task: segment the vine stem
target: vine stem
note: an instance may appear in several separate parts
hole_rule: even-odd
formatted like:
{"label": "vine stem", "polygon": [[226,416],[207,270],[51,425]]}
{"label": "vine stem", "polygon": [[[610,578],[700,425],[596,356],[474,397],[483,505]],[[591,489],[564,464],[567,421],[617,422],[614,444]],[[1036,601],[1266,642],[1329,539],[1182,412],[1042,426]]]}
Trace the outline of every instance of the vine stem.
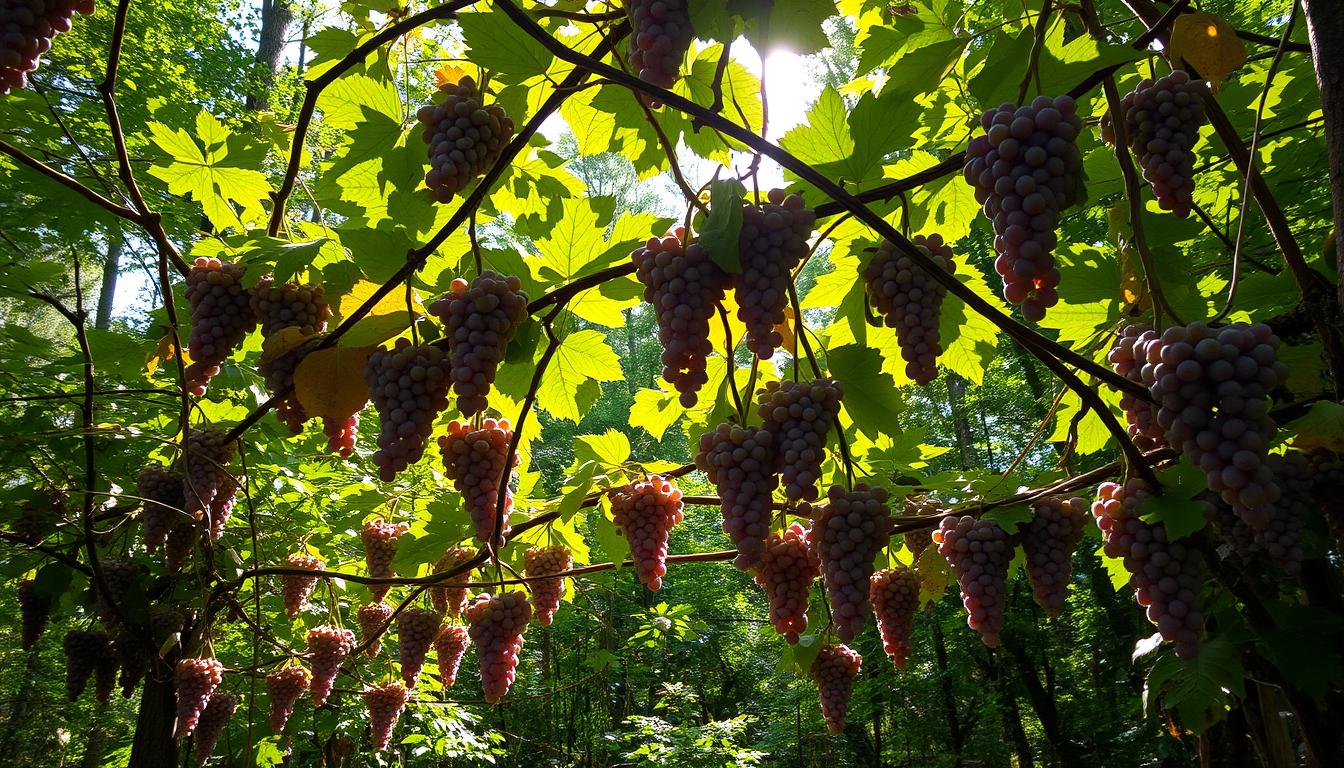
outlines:
{"label": "vine stem", "polygon": [[1034,75],[1039,82],[1038,65],[1040,54],[1043,48],[1048,25],[1053,7],[1052,0],[1043,0],[1041,9],[1035,24],[1032,46],[1029,54],[1027,66],[1018,90],[1018,104],[1025,104],[1029,87]]}

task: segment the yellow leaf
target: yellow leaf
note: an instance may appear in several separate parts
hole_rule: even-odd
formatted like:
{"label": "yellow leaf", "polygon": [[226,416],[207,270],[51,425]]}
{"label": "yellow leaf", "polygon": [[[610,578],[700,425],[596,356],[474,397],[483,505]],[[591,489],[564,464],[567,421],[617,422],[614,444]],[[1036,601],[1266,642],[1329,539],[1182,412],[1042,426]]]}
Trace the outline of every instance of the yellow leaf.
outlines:
{"label": "yellow leaf", "polygon": [[263,341],[261,363],[268,363],[296,349],[312,338],[316,338],[316,334],[304,334],[301,328],[294,326],[288,326],[272,334]]}
{"label": "yellow leaf", "polygon": [[[424,314],[424,305],[413,291],[409,303],[404,288],[398,288],[384,296],[341,338],[340,346],[359,347],[379,344],[398,335]],[[340,298],[339,313],[342,318],[350,317],[374,295],[381,285],[367,280],[361,280],[347,293]]]}
{"label": "yellow leaf", "polygon": [[446,65],[435,69],[434,74],[436,85],[440,87],[447,85],[452,85],[458,83],[467,73],[463,68],[452,65]]}
{"label": "yellow leaf", "polygon": [[1182,63],[1192,68],[1215,88],[1246,62],[1247,56],[1244,44],[1236,35],[1235,30],[1225,21],[1219,17],[1204,11],[1178,16],[1173,25],[1167,54],[1174,65]]}
{"label": "yellow leaf", "polygon": [[[146,357],[146,372],[152,375],[157,371],[160,361],[166,362],[174,360],[176,352],[171,333],[166,333],[159,341],[154,352]],[[188,351],[184,349],[182,352],[184,365],[190,362]]]}
{"label": "yellow leaf", "polygon": [[781,336],[782,340],[780,348],[791,351],[794,350],[796,344],[794,331],[795,315],[792,304],[787,304],[784,311],[785,319],[782,323],[777,324],[774,328]]}
{"label": "yellow leaf", "polygon": [[920,596],[920,605],[936,602],[946,590],[951,575],[947,563],[937,550],[937,545],[932,543],[924,549],[918,561],[917,568],[921,581]]}
{"label": "yellow leaf", "polygon": [[297,397],[308,416],[341,421],[362,410],[368,398],[367,386],[362,374],[365,363],[373,350],[372,346],[354,348],[338,346],[309,353],[295,371],[294,379]]}

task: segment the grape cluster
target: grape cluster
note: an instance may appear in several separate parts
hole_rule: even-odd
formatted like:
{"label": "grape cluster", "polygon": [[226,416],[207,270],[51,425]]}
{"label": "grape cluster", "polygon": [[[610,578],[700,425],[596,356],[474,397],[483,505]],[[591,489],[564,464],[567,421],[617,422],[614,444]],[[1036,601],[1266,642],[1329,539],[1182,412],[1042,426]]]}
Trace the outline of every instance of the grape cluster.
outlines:
{"label": "grape cluster", "polygon": [[112,627],[119,624],[121,615],[127,610],[126,605],[133,584],[139,572],[138,566],[126,559],[103,559],[99,564],[106,593],[98,589],[94,580],[95,587],[94,606],[95,612],[106,626]]}
{"label": "grape cluster", "polygon": [[222,691],[215,691],[200,716],[199,723],[193,734],[193,743],[197,765],[204,766],[212,755],[229,720],[237,709],[239,702],[233,694]]}
{"label": "grape cluster", "polygon": [[[1206,120],[1202,96],[1207,89],[1202,81],[1192,80],[1186,71],[1177,70],[1156,80],[1144,79],[1132,93],[1124,96],[1119,107],[1126,143],[1138,158],[1145,178],[1151,185],[1160,207],[1182,218],[1189,217],[1194,189],[1193,170],[1195,156],[1192,149]],[[1101,125],[1104,140],[1112,144],[1116,143],[1112,114]]]}
{"label": "grape cluster", "polygon": [[944,518],[933,535],[933,541],[938,544],[938,551],[947,561],[958,579],[963,605],[968,615],[967,624],[979,632],[983,643],[990,648],[998,647],[1004,620],[1006,597],[1005,582],[1013,555],[1013,547],[1008,534],[995,521],[967,516]]}
{"label": "grape cluster", "polygon": [[1022,544],[1026,559],[1026,571],[1033,590],[1033,598],[1049,618],[1058,617],[1064,606],[1072,568],[1071,560],[1074,550],[1081,539],[1089,516],[1086,502],[1080,498],[1045,497],[1033,504],[1034,517],[1022,530]]}
{"label": "grape cluster", "polygon": [[380,424],[379,447],[373,457],[383,481],[391,481],[395,475],[420,459],[437,415],[447,407],[450,383],[450,365],[447,353],[435,346],[427,344],[415,346],[405,337],[397,339],[392,350],[378,349],[373,352],[366,363],[364,373],[372,401],[379,415]]}
{"label": "grape cluster", "polygon": [[[287,574],[281,576],[282,597],[289,618],[296,618],[306,605],[319,577]],[[320,571],[325,569],[325,562],[320,558],[302,553],[289,555],[284,562],[284,567],[312,571]]]}
{"label": "grape cluster", "polygon": [[184,738],[192,734],[197,727],[200,718],[214,692],[222,681],[224,668],[220,662],[212,658],[186,658],[178,661],[175,670],[175,682],[177,694],[176,716],[177,722],[175,734],[177,738]]}
{"label": "grape cluster", "polygon": [[363,640],[367,646],[365,652],[369,658],[376,657],[381,648],[382,631],[391,619],[393,611],[392,607],[380,601],[362,605],[357,612],[357,619]]}
{"label": "grape cluster", "polygon": [[348,458],[353,454],[356,441],[359,422],[359,416],[357,412],[343,420],[339,421],[324,417],[323,422],[324,433],[328,441],[328,450],[343,458]]}
{"label": "grape cluster", "polygon": [[763,428],[754,428],[725,423],[700,437],[695,463],[715,486],[720,497],[724,531],[738,550],[734,565],[743,570],[750,569],[760,555],[763,542],[769,530],[773,502],[772,495],[778,484],[775,468],[774,444],[771,432]]}
{"label": "grape cluster", "polygon": [[179,571],[192,552],[195,544],[199,537],[198,529],[194,523],[187,521],[177,523],[171,528],[165,541],[165,564],[169,572],[175,573]]}
{"label": "grape cluster", "polygon": [[448,294],[430,304],[429,311],[444,323],[446,340],[450,347],[451,377],[459,408],[464,415],[470,416],[485,410],[488,404],[487,395],[496,377],[498,366],[517,330],[528,317],[528,296],[521,288],[521,280],[515,276],[503,276],[486,269],[470,283],[461,278],[453,280]]}
{"label": "grape cluster", "polygon": [[[671,89],[679,72],[684,57],[694,36],[688,2],[684,0],[627,0],[626,7],[633,33],[630,48],[630,66],[643,81],[666,89]],[[652,108],[662,105],[655,100],[644,97]]]}
{"label": "grape cluster", "polygon": [[499,104],[482,105],[482,96],[473,78],[464,75],[457,83],[448,83],[438,86],[442,94],[438,102],[423,106],[417,111],[417,119],[422,127],[421,138],[427,145],[430,168],[424,179],[433,199],[445,204],[494,164],[514,132],[514,123]]}
{"label": "grape cluster", "polygon": [[818,498],[818,485],[829,428],[839,413],[843,389],[839,382],[829,378],[821,378],[811,382],[773,381],[767,383],[758,395],[759,400],[758,411],[766,431],[770,433],[775,456],[775,468],[780,474],[786,497],[792,501],[812,501]]}
{"label": "grape cluster", "polygon": [[134,631],[122,626],[113,640],[113,646],[116,653],[116,664],[120,671],[118,683],[124,698],[131,698],[148,668],[149,660],[149,653],[144,639],[135,636]]}
{"label": "grape cluster", "polygon": [[307,634],[307,649],[311,657],[312,676],[310,690],[314,707],[321,707],[329,697],[341,665],[355,646],[355,638],[350,630],[328,625],[320,625],[309,630]]}
{"label": "grape cluster", "polygon": [[454,685],[461,661],[470,642],[468,630],[465,626],[454,624],[444,624],[434,643],[439,673],[444,688],[449,688]]}
{"label": "grape cluster", "polygon": [[[1159,338],[1155,331],[1146,325],[1130,324],[1123,329],[1108,354],[1108,360],[1116,373],[1136,383],[1144,383],[1143,372],[1147,347]],[[1127,392],[1121,392],[1119,405],[1126,415],[1128,433],[1140,450],[1147,451],[1165,446],[1163,430],[1157,419],[1157,405]]]}
{"label": "grape cluster", "polygon": [[852,492],[840,486],[832,486],[828,493],[827,503],[819,508],[814,515],[813,537],[819,556],[837,635],[845,642],[851,640],[861,632],[870,611],[869,584],[875,557],[886,546],[890,524],[890,514],[886,504],[888,492],[883,488],[857,484]]}
{"label": "grape cluster", "polygon": [[492,704],[502,700],[515,680],[518,657],[524,643],[523,635],[531,616],[531,607],[523,591],[509,591],[496,596],[482,595],[474,599],[466,610],[470,639],[477,649],[481,681],[486,701]]}
{"label": "grape cluster", "polygon": [[[474,524],[476,537],[483,542],[490,542],[494,535],[500,483],[508,484],[512,466],[508,466],[509,446],[514,434],[507,419],[485,419],[478,430],[469,423],[456,421],[449,423],[447,433],[439,438],[445,473],[464,498],[464,504]],[[512,509],[512,492],[506,490],[503,514],[499,522],[499,537],[507,536],[510,530],[509,519]],[[517,466],[518,456],[514,453],[512,465]]]}
{"label": "grape cluster", "polygon": [[1184,326],[1172,326],[1144,346],[1142,377],[1159,404],[1157,417],[1168,442],[1204,471],[1208,489],[1219,494],[1252,529],[1261,530],[1269,523],[1280,492],[1267,461],[1267,451],[1276,427],[1269,415],[1268,392],[1287,380],[1287,367],[1276,358],[1280,339],[1264,324],[1249,325],[1237,323],[1216,330],[1200,322]]}
{"label": "grape cluster", "polygon": [[1164,639],[1174,643],[1177,656],[1191,659],[1198,654],[1203,618],[1198,605],[1198,594],[1203,568],[1199,553],[1185,542],[1169,540],[1163,523],[1149,523],[1140,519],[1140,506],[1152,493],[1142,480],[1131,479],[1124,485],[1110,482],[1099,485],[1097,499],[1092,506],[1092,513],[1103,535],[1105,555],[1122,559],[1139,605],[1145,607],[1148,620],[1156,626]]}
{"label": "grape cluster", "polygon": [[227,468],[233,458],[236,446],[223,430],[207,429],[196,429],[189,433],[185,448],[185,474],[183,479],[184,511],[198,520],[205,520],[208,512],[213,519],[216,509],[223,510],[226,506],[231,509],[234,493],[238,488]]}
{"label": "grape cluster", "polygon": [[698,390],[707,383],[706,360],[713,348],[710,339],[711,321],[724,296],[730,278],[710,259],[706,250],[698,243],[683,245],[684,229],[680,229],[661,238],[652,238],[643,246],[632,253],[637,277],[644,287],[643,298],[655,309],[662,348],[663,378],[674,386],[684,407],[690,408],[696,404]]}
{"label": "grape cluster", "polygon": [[654,474],[647,481],[630,484],[614,492],[610,498],[615,525],[626,537],[641,582],[650,590],[659,591],[666,572],[666,559],[668,552],[668,539],[670,530],[683,519],[682,493],[672,481]]}
{"label": "grape cluster", "polygon": [[325,288],[321,285],[298,284],[293,282],[277,285],[271,275],[262,277],[252,291],[250,300],[253,313],[259,322],[263,336],[268,337],[286,328],[298,328],[302,336],[313,336],[325,331],[331,312],[325,297]]}
{"label": "grape cluster", "polygon": [[236,494],[239,486],[237,481],[232,477],[226,475],[209,509],[209,523],[208,530],[211,542],[218,541],[223,534],[236,502]]}
{"label": "grape cluster", "polygon": [[[942,502],[934,496],[917,495],[906,497],[902,517],[924,517],[941,514],[944,509]],[[912,562],[917,565],[924,552],[932,542],[933,525],[906,531],[903,535],[905,547],[912,555]]]}
{"label": "grape cluster", "polygon": [[818,687],[822,713],[831,733],[843,732],[853,685],[860,671],[862,659],[857,652],[842,644],[830,644],[821,648],[810,670],[811,676]]}
{"label": "grape cluster", "polygon": [[[458,616],[465,606],[468,594],[468,588],[462,585],[470,582],[470,572],[466,571],[443,582],[447,586],[435,586],[430,589],[431,600],[435,610],[453,617]],[[443,573],[459,566],[476,556],[477,552],[475,548],[467,546],[450,547],[434,566],[434,574]]]}
{"label": "grape cluster", "polygon": [[71,29],[75,11],[90,16],[94,11],[94,0],[4,0],[0,5],[0,96],[7,95],[11,90],[25,88],[28,73],[38,69],[41,55],[51,48],[53,38]]}
{"label": "grape cluster", "polygon": [[[573,565],[573,554],[567,547],[558,545],[549,547],[530,547],[525,554],[525,575],[529,578],[550,576],[570,570]],[[564,594],[567,580],[562,576],[530,581],[532,602],[539,625],[550,626]]]}
{"label": "grape cluster", "polygon": [[406,686],[399,683],[392,683],[369,689],[364,692],[363,697],[369,712],[372,737],[375,753],[387,749],[396,723],[405,706],[409,693]]}
{"label": "grape cluster", "polygon": [[1295,470],[1291,479],[1284,483],[1283,493],[1295,503],[1307,514],[1323,516],[1331,534],[1344,545],[1344,497],[1338,490],[1344,486],[1344,455],[1324,448],[1318,448],[1300,455],[1295,450],[1286,455],[1286,461],[1306,466],[1298,478]]}
{"label": "grape cluster", "polygon": [[137,480],[137,491],[142,500],[142,538],[147,551],[153,552],[163,545],[176,519],[185,506],[184,483],[182,474],[156,466],[149,466],[142,471]]}
{"label": "grape cluster", "polygon": [[975,196],[995,230],[996,270],[1004,281],[1004,296],[1011,304],[1021,304],[1024,317],[1038,322],[1058,300],[1056,289],[1061,278],[1051,255],[1057,244],[1056,229],[1063,211],[1075,203],[1081,194],[1082,157],[1075,143],[1083,125],[1071,96],[1050,97],[1040,96],[1022,108],[1006,103],[981,115],[981,125],[987,134],[974,138],[968,146],[964,177],[975,189]]}
{"label": "grape cluster", "polygon": [[280,354],[273,355],[264,353],[258,368],[266,383],[267,390],[274,395],[284,392],[289,394],[276,404],[274,411],[277,419],[287,426],[291,434],[298,435],[309,418],[293,388],[295,373],[308,354],[315,350],[320,343],[320,339],[314,338]]}
{"label": "grape cluster", "polygon": [[[104,703],[109,700],[117,668],[111,640],[105,632],[98,631],[72,630],[64,637],[63,646],[66,657],[66,693],[69,701],[76,701],[85,689],[88,679],[96,673],[95,691],[97,700]],[[103,682],[110,668],[111,681]]]}
{"label": "grape cluster", "polygon": [[807,614],[811,585],[821,572],[821,563],[811,541],[811,532],[799,523],[793,523],[782,533],[773,533],[768,536],[754,565],[754,580],[765,590],[769,604],[769,617],[773,628],[791,644],[796,643],[808,625]]}
{"label": "grape cluster", "polygon": [[397,625],[401,673],[407,688],[414,688],[417,682],[428,652],[434,641],[439,635],[442,624],[441,615],[432,610],[420,608],[407,608],[398,615]]}
{"label": "grape cluster", "polygon": [[920,605],[920,578],[916,569],[898,565],[892,568],[880,570],[870,577],[869,588],[869,598],[872,605],[885,651],[897,669],[905,669],[912,649],[911,642],[913,619]]}
{"label": "grape cluster", "polygon": [[[365,550],[368,572],[371,577],[382,578],[393,578],[396,574],[392,566],[392,562],[396,554],[400,537],[410,529],[406,522],[390,523],[381,519],[367,521],[362,530],[361,537]],[[368,587],[375,601],[381,601],[390,589],[388,584],[372,584]]]}
{"label": "grape cluster", "polygon": [[804,208],[804,200],[798,195],[786,195],[782,189],[769,190],[765,204],[744,206],[739,246],[742,273],[732,276],[738,308],[738,317],[746,326],[748,347],[762,360],[769,359],[782,343],[782,334],[775,328],[785,322],[785,309],[789,301],[789,289],[793,281],[793,272],[810,250],[808,241],[816,217],[814,211]]}
{"label": "grape cluster", "polygon": [[1268,456],[1268,464],[1280,490],[1280,498],[1264,528],[1254,531],[1254,546],[1287,574],[1296,575],[1300,570],[1305,554],[1300,537],[1305,521],[1312,512],[1313,478],[1313,467],[1308,455],[1297,450]]}
{"label": "grape cluster", "polygon": [[256,318],[252,310],[250,296],[242,282],[245,270],[243,266],[213,258],[199,257],[188,273],[186,295],[191,308],[191,329],[188,344],[191,362],[185,369],[186,386],[193,396],[203,396],[211,378],[219,373],[220,367],[233,350],[256,325]]}
{"label": "grape cluster", "polygon": [[48,623],[53,603],[52,598],[38,589],[33,579],[22,579],[17,588],[17,601],[20,607],[22,619],[22,632],[21,649],[26,650],[32,649],[40,638]]}
{"label": "grape cluster", "polygon": [[309,686],[311,678],[303,667],[295,665],[284,667],[267,675],[266,684],[269,701],[269,721],[273,733],[280,734],[293,713],[297,702],[300,697]]}
{"label": "grape cluster", "polygon": [[[888,241],[883,241],[870,261],[861,271],[869,302],[882,318],[885,325],[896,330],[907,377],[920,385],[929,384],[937,375],[937,358],[941,354],[940,331],[941,308],[947,289],[913,259]],[[940,235],[934,234],[928,237],[917,235],[912,238],[914,246],[944,271],[953,272],[952,251]]]}

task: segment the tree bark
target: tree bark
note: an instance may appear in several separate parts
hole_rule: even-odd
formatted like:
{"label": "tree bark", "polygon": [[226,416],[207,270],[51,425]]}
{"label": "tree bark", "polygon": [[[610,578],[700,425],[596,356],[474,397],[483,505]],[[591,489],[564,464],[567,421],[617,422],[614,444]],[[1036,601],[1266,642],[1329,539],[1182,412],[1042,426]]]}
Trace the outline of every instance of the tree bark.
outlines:
{"label": "tree bark", "polygon": [[176,768],[178,760],[178,742],[172,737],[176,714],[176,689],[170,670],[153,670],[142,688],[140,708],[128,768]]}
{"label": "tree bark", "polygon": [[934,638],[935,653],[944,713],[949,732],[949,739],[954,759],[953,765],[958,768],[963,765],[962,748],[965,739],[958,714],[954,696],[952,677],[948,664],[948,656],[943,632],[939,621],[935,617],[932,622]]}
{"label": "tree bark", "polygon": [[293,7],[290,0],[261,0],[261,26],[256,61],[266,67],[269,76],[258,94],[249,94],[246,103],[249,109],[262,110],[267,108],[275,74],[279,72],[280,58],[284,49],[287,31],[294,18]]}
{"label": "tree bark", "polygon": [[1033,662],[1020,642],[1005,637],[1004,650],[1012,657],[1027,694],[1027,700],[1040,723],[1045,736],[1056,756],[1059,765],[1063,768],[1071,768],[1081,765],[1076,746],[1065,734],[1061,723],[1053,690],[1042,683],[1035,671]]}
{"label": "tree bark", "polygon": [[119,271],[119,265],[125,242],[124,236],[119,228],[114,228],[109,237],[103,271],[103,276],[95,319],[95,329],[104,330],[109,329],[111,320]]}
{"label": "tree bark", "polygon": [[964,407],[965,380],[950,372],[947,377],[948,402],[953,422],[953,431],[960,459],[961,468],[965,469],[974,466],[973,445],[973,439]]}
{"label": "tree bark", "polygon": [[1340,303],[1344,307],[1344,58],[1339,54],[1344,44],[1344,0],[1303,0],[1313,60],[1321,96],[1328,156],[1327,166],[1333,205],[1338,298]]}
{"label": "tree bark", "polygon": [[1005,740],[1012,744],[1017,760],[1017,768],[1033,768],[1035,761],[1022,724],[1020,711],[1017,705],[1015,694],[1009,681],[1002,673],[997,655],[991,654],[986,669],[998,695],[997,707],[999,711]]}

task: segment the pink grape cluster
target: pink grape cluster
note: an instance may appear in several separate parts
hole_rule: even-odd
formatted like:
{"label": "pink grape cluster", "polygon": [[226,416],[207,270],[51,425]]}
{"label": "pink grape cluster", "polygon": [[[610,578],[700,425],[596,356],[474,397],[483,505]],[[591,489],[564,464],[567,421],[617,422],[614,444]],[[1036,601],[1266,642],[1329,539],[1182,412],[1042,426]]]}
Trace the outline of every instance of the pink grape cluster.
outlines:
{"label": "pink grape cluster", "polygon": [[1081,498],[1046,497],[1032,504],[1034,517],[1021,531],[1022,546],[1026,557],[1026,571],[1033,590],[1033,598],[1049,618],[1057,617],[1063,609],[1072,572],[1072,555],[1084,532],[1089,516],[1087,503]]}
{"label": "pink grape cluster", "polygon": [[[1202,96],[1208,92],[1204,81],[1193,80],[1184,70],[1176,70],[1156,80],[1144,79],[1134,91],[1124,96],[1119,106],[1120,118],[1124,126],[1124,137],[1128,146],[1139,159],[1144,178],[1150,183],[1160,207],[1182,218],[1188,217],[1192,207],[1194,162],[1195,156],[1192,150],[1207,119]],[[1102,136],[1108,143],[1115,144],[1114,115],[1108,115],[1102,123]]]}
{"label": "pink grape cluster", "polygon": [[307,649],[311,657],[312,676],[310,690],[314,707],[321,707],[328,699],[333,689],[336,677],[344,660],[355,647],[355,636],[350,630],[328,625],[320,625],[309,630],[307,634]]}
{"label": "pink grape cluster", "polygon": [[474,524],[476,537],[483,542],[491,542],[498,524],[497,546],[510,531],[509,516],[512,510],[512,492],[506,489],[503,515],[496,521],[500,486],[509,483],[512,467],[519,463],[516,451],[509,466],[509,447],[514,435],[508,419],[485,419],[477,429],[467,422],[451,421],[446,434],[437,440],[442,456],[445,473],[464,498],[464,504]]}
{"label": "pink grape cluster", "polygon": [[222,364],[256,325],[256,318],[252,310],[250,293],[243,286],[244,266],[211,258],[201,257],[196,259],[188,274],[186,296],[191,308],[191,328],[188,343],[191,362],[185,369],[186,385],[190,393],[198,397],[204,395],[210,379],[219,373]]}
{"label": "pink grape cluster", "polygon": [[372,402],[379,415],[380,429],[378,448],[373,457],[383,481],[389,482],[399,473],[420,459],[437,415],[447,408],[451,366],[447,353],[431,344],[413,345],[410,340],[403,337],[396,340],[392,349],[378,349],[371,354],[365,365],[364,374]]}
{"label": "pink grape cluster", "polygon": [[137,481],[137,491],[142,500],[142,539],[147,551],[152,553],[164,544],[171,529],[185,506],[184,480],[180,473],[157,466],[150,466],[142,470]]}
{"label": "pink grape cluster", "polygon": [[423,106],[417,111],[417,119],[421,127],[421,138],[426,144],[430,167],[424,179],[432,198],[445,204],[494,164],[514,133],[514,123],[499,104],[483,105],[482,94],[473,78],[464,75],[458,82],[441,84],[438,102]]}
{"label": "pink grape cluster", "polygon": [[869,588],[869,598],[874,611],[885,651],[897,669],[905,669],[911,652],[911,639],[914,617],[920,605],[920,577],[917,570],[900,564],[892,568],[880,570],[870,577]]}
{"label": "pink grape cluster", "polygon": [[820,378],[811,382],[771,381],[758,394],[758,412],[766,431],[770,433],[775,457],[775,468],[779,472],[786,497],[792,501],[812,501],[818,498],[818,486],[829,429],[839,413],[843,390],[841,383],[831,378]]}
{"label": "pink grape cluster", "polygon": [[284,667],[267,675],[266,684],[269,701],[269,722],[273,733],[280,734],[292,715],[298,700],[310,685],[311,677],[303,667],[294,665]]}
{"label": "pink grape cluster", "polygon": [[[1116,373],[1134,382],[1144,384],[1143,373],[1148,347],[1158,339],[1158,334],[1148,325],[1130,324],[1123,329],[1108,354],[1108,360]],[[1157,405],[1127,392],[1121,392],[1119,405],[1126,415],[1128,433],[1138,448],[1145,451],[1165,446],[1164,430],[1158,422]]]}
{"label": "pink grape cluster", "polygon": [[[546,577],[569,571],[573,565],[573,554],[567,547],[556,545],[549,547],[534,547],[527,550],[524,557],[525,569],[525,576],[531,579],[538,577]],[[531,598],[538,623],[544,626],[550,626],[562,600],[566,587],[566,579],[562,575],[551,578],[542,578],[529,582],[531,589]]]}
{"label": "pink grape cluster", "polygon": [[[296,618],[306,605],[318,579],[316,576],[287,574],[281,576],[282,598],[289,618]],[[319,557],[299,553],[288,555],[283,567],[311,571],[320,571],[325,569],[325,562]]]}
{"label": "pink grape cluster", "polygon": [[214,658],[186,658],[178,661],[175,670],[175,684],[177,692],[177,703],[176,710],[177,722],[175,734],[178,738],[185,738],[194,732],[203,713],[216,689],[222,683],[224,666]]}
{"label": "pink grape cluster", "polygon": [[184,452],[186,469],[183,484],[185,500],[184,510],[198,520],[209,520],[222,515],[225,508],[231,509],[237,485],[227,469],[234,456],[236,445],[223,430],[211,429],[197,429],[189,432]]}
{"label": "pink grape cluster", "polygon": [[399,683],[391,683],[386,685],[375,687],[365,691],[363,696],[369,712],[372,737],[375,753],[388,749],[394,727],[405,705],[409,695],[408,688]]}
{"label": "pink grape cluster", "polygon": [[862,658],[857,652],[842,644],[830,644],[822,647],[812,665],[811,676],[818,687],[823,716],[831,733],[841,733],[844,728],[853,686],[861,668]]}
{"label": "pink grape cluster", "polygon": [[461,661],[470,643],[470,637],[467,627],[455,624],[445,624],[435,641],[434,646],[440,678],[444,687],[449,688],[454,685],[460,666]]}
{"label": "pink grape cluster", "polygon": [[[432,603],[437,611],[454,617],[458,616],[465,607],[468,595],[468,588],[462,585],[470,581],[470,571],[466,571],[443,582],[444,586],[433,586],[430,591]],[[477,555],[477,549],[469,546],[450,547],[434,565],[434,573],[444,573],[465,563]]]}
{"label": "pink grape cluster", "polygon": [[[942,352],[940,337],[941,308],[947,289],[913,259],[885,239],[861,272],[869,301],[887,327],[895,329],[902,356],[906,363],[905,374],[919,385],[929,384],[937,375],[937,359]],[[953,271],[953,252],[939,234],[927,236],[915,235],[912,239],[914,246],[945,272]]]}
{"label": "pink grape cluster", "polygon": [[398,615],[397,626],[399,645],[399,659],[402,676],[407,688],[414,688],[417,682],[428,652],[434,641],[439,635],[442,624],[441,615],[435,611],[421,608],[406,608]]}
{"label": "pink grape cluster", "polygon": [[70,630],[64,638],[63,647],[66,657],[66,695],[71,702],[76,701],[84,690],[90,677],[95,676],[95,698],[102,703],[108,703],[114,688],[118,664],[111,638],[103,631]]}
{"label": "pink grape cluster", "polygon": [[963,606],[968,614],[967,625],[979,632],[983,643],[990,648],[998,647],[1004,622],[1007,595],[1005,584],[1014,549],[1007,532],[994,521],[966,516],[944,518],[932,539],[958,579]]}
{"label": "pink grape cluster", "polygon": [[789,289],[793,282],[793,271],[809,252],[809,240],[816,217],[814,211],[806,208],[802,197],[776,189],[769,191],[765,204],[743,206],[742,224],[739,241],[741,273],[732,277],[738,306],[738,317],[747,327],[747,345],[758,358],[768,360],[782,343],[782,334],[775,328],[786,321],[785,309],[789,302]]}
{"label": "pink grape cluster", "polygon": [[724,530],[738,551],[734,564],[741,570],[749,570],[761,554],[763,542],[769,530],[773,504],[772,494],[779,484],[775,471],[774,440],[771,432],[763,428],[755,428],[723,423],[714,430],[701,436],[695,461],[698,468],[704,471],[720,496]]}
{"label": "pink grape cluster", "polygon": [[53,37],[71,30],[75,12],[91,16],[95,7],[93,0],[5,0],[0,6],[0,96],[6,95],[13,89],[21,89],[26,86],[28,74],[39,67],[41,56],[51,48]]}
{"label": "pink grape cluster", "polygon": [[429,305],[429,311],[444,324],[446,340],[450,348],[451,379],[459,410],[467,417],[483,412],[488,404],[487,396],[511,340],[528,316],[528,295],[523,291],[519,277],[500,275],[490,270],[484,270],[470,284],[463,278],[453,280],[448,294]]}
{"label": "pink grape cluster", "polygon": [[52,598],[40,590],[33,579],[22,579],[17,588],[17,601],[20,607],[22,622],[21,649],[26,650],[32,649],[40,638],[48,623],[53,603]]}
{"label": "pink grape cluster", "polygon": [[610,498],[615,526],[625,535],[641,582],[650,590],[660,590],[666,571],[669,531],[683,519],[682,494],[673,481],[654,474],[647,481],[630,484],[614,492]]}
{"label": "pink grape cluster", "polygon": [[[362,530],[361,536],[365,551],[367,568],[370,576],[380,578],[390,578],[396,575],[392,563],[397,551],[399,539],[409,530],[409,524],[403,522],[391,523],[381,519],[367,521]],[[388,584],[373,584],[368,586],[375,601],[381,601],[390,589]]]}
{"label": "pink grape cluster", "polygon": [[366,646],[365,653],[370,658],[377,656],[381,648],[382,632],[390,620],[393,612],[392,607],[380,601],[362,605],[358,610],[356,616],[360,628],[361,636]]}
{"label": "pink grape cluster", "polygon": [[487,595],[478,596],[467,606],[466,615],[471,643],[476,646],[482,687],[486,701],[493,704],[503,699],[515,680],[519,654],[524,644],[524,633],[531,616],[531,607],[524,591],[508,591],[495,596]]}
{"label": "pink grape cluster", "polygon": [[853,491],[846,491],[842,486],[831,486],[826,503],[815,512],[813,534],[821,564],[836,633],[844,641],[850,641],[861,632],[870,612],[869,585],[875,557],[887,544],[890,527],[890,513],[886,503],[889,493],[883,488],[856,484]]}
{"label": "pink grape cluster", "polygon": [[213,754],[220,738],[229,720],[237,709],[239,702],[233,694],[218,690],[213,693],[201,714],[198,725],[193,734],[193,744],[197,765],[203,767]]}
{"label": "pink grape cluster", "polygon": [[812,542],[810,530],[794,522],[782,533],[772,533],[766,539],[753,569],[755,582],[765,590],[769,604],[769,618],[773,628],[791,644],[796,643],[808,624],[807,614],[811,585],[821,573],[821,564]]}

